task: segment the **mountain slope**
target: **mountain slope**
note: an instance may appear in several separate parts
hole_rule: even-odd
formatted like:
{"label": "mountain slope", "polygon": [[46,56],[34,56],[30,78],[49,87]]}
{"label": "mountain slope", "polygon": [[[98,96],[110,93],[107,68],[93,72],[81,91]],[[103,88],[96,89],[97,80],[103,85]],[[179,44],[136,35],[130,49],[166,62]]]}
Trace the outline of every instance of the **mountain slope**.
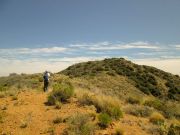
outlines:
{"label": "mountain slope", "polygon": [[92,77],[103,73],[107,75],[116,76],[123,76],[127,78],[133,85],[144,93],[149,95],[150,94],[154,95],[152,96],[168,99],[172,99],[179,100],[180,98],[180,78],[178,75],[174,75],[163,71],[153,67],[147,66],[143,66],[135,64],[122,58],[114,58],[110,59],[106,59],[101,61],[91,61],[77,64],[73,65],[62,71],[59,73],[70,76],[71,78],[78,77],[85,77],[92,76]]}
{"label": "mountain slope", "polygon": [[[70,134],[105,135],[111,134],[134,135],[160,135],[175,134],[179,135],[180,131],[180,102],[178,101],[180,80],[178,75],[173,75],[152,67],[144,66],[140,66],[131,62],[121,58],[119,59],[114,58],[100,61],[85,62],[74,65],[61,72],[51,75],[49,88],[50,92],[46,93],[43,92],[43,83],[42,74],[30,74],[32,75],[23,74],[19,75],[13,74],[7,77],[0,77],[0,134],[11,134],[18,135],[25,134],[29,135],[34,134],[47,134],[51,135],[58,134]],[[112,121],[108,123],[106,128],[102,127],[101,123],[106,124],[108,115]],[[62,97],[65,98],[70,97],[66,102],[61,101]],[[69,90],[74,90],[74,93],[70,96],[66,95],[72,92]],[[49,107],[48,101],[55,101]],[[105,114],[106,118],[99,118]]]}

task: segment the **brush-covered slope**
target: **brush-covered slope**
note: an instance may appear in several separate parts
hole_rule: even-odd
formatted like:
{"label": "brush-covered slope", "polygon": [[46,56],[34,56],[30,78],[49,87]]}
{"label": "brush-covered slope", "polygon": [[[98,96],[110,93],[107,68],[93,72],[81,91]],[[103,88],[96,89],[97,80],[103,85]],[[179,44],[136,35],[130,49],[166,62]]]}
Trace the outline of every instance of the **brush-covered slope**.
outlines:
{"label": "brush-covered slope", "polygon": [[138,65],[126,60],[123,58],[110,58],[112,59],[107,59],[100,61],[91,61],[77,64],[73,65],[62,71],[60,73],[70,76],[71,78],[82,77],[84,78],[89,77],[97,76],[103,73],[104,74],[112,76],[121,76],[126,77],[128,82],[131,82],[131,84],[144,93],[148,95],[151,94],[156,97],[173,99],[178,100],[180,99],[180,78],[178,75],[174,75],[170,73],[168,73],[153,67],[141,65]]}
{"label": "brush-covered slope", "polygon": [[0,77],[0,92],[10,90],[27,89],[41,89],[43,80],[42,74],[23,74],[19,75],[15,73],[13,73],[6,77]]}

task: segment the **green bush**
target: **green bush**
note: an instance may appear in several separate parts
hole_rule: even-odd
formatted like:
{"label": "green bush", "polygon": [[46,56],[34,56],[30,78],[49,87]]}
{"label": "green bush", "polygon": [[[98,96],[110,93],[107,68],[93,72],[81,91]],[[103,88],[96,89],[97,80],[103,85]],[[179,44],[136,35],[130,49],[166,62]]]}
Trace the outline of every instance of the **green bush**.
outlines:
{"label": "green bush", "polygon": [[6,96],[4,92],[0,92],[0,98],[5,98]]}
{"label": "green bush", "polygon": [[117,128],[114,135],[124,135],[124,130],[120,129],[122,128]]}
{"label": "green bush", "polygon": [[53,121],[54,124],[62,123],[63,121],[64,120],[60,117],[56,117]]}
{"label": "green bush", "polygon": [[48,97],[48,99],[47,103],[50,105],[55,105],[56,101],[63,102],[67,101],[72,95],[73,97],[74,91],[74,90],[73,86],[69,83],[67,84],[63,83],[61,84],[55,84],[54,83],[53,90]]}
{"label": "green bush", "polygon": [[129,97],[127,100],[128,103],[133,104],[141,104],[142,100],[141,98],[137,97]]}
{"label": "green bush", "polygon": [[150,117],[150,122],[152,122],[154,124],[160,125],[164,124],[165,120],[164,116],[161,114],[157,112],[154,112]]}
{"label": "green bush", "polygon": [[103,128],[109,127],[108,126],[111,122],[111,117],[106,113],[100,113],[98,117],[99,122],[99,126]]}
{"label": "green bush", "polygon": [[165,104],[164,102],[164,107],[161,109],[163,110],[161,110],[166,118],[171,118],[175,117],[176,118],[180,118],[180,104],[179,104],[172,102],[166,102]]}
{"label": "green bush", "polygon": [[135,105],[125,108],[125,112],[132,115],[140,117],[147,117],[151,115],[153,111],[153,109],[147,106],[142,106]]}
{"label": "green bush", "polygon": [[165,117],[168,118],[174,118],[172,117],[179,118],[180,116],[180,105],[176,103],[172,102],[168,101],[170,102],[163,102],[157,99],[153,99],[149,100],[146,100],[144,103],[145,107],[146,106],[152,107],[162,112]]}
{"label": "green bush", "polygon": [[56,101],[55,104],[55,108],[57,109],[61,109],[62,105],[62,103],[58,101]]}
{"label": "green bush", "polygon": [[168,131],[168,135],[179,135],[180,133],[180,125],[171,124]]}
{"label": "green bush", "polygon": [[63,134],[68,135],[94,135],[96,129],[96,125],[91,121],[91,117],[87,114],[78,113],[73,115],[68,119],[69,128],[68,126],[67,130],[66,128]]}
{"label": "green bush", "polygon": [[158,110],[162,110],[164,107],[164,105],[160,100],[156,99],[149,99],[151,100],[146,100],[144,103],[145,107],[146,106],[152,107]]}

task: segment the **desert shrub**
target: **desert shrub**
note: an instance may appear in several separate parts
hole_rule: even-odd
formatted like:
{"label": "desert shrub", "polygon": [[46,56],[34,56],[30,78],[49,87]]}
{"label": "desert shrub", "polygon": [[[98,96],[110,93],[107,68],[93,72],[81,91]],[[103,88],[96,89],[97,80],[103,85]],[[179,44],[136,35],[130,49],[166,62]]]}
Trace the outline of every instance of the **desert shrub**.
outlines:
{"label": "desert shrub", "polygon": [[1,113],[0,116],[0,123],[3,123],[3,117]]}
{"label": "desert shrub", "polygon": [[5,86],[1,86],[0,84],[0,92],[8,90],[7,89],[7,87]]}
{"label": "desert shrub", "polygon": [[49,127],[45,133],[46,133],[50,135],[55,135],[55,127],[51,126],[53,127]]}
{"label": "desert shrub", "polygon": [[0,98],[2,98],[6,97],[5,93],[4,92],[0,92]]}
{"label": "desert shrub", "polygon": [[64,120],[60,117],[56,117],[53,121],[54,124],[62,123],[63,121]]}
{"label": "desert shrub", "polygon": [[151,113],[153,114],[151,115],[149,121],[150,119],[150,123],[151,122],[154,124],[160,125],[164,124],[165,119],[163,115],[157,112],[153,112],[155,113]]}
{"label": "desert shrub", "polygon": [[124,135],[124,130],[120,129],[122,128],[117,128],[114,135]]}
{"label": "desert shrub", "polygon": [[107,72],[108,75],[115,76],[116,74],[117,73],[113,70],[111,70]]}
{"label": "desert shrub", "polygon": [[156,124],[151,125],[149,124],[146,128],[146,129],[150,134],[155,135],[167,135],[168,131],[168,128],[166,124],[162,125],[154,125]]}
{"label": "desert shrub", "polygon": [[117,100],[114,98],[107,96],[99,96],[93,95],[89,93],[86,93],[82,94],[82,95],[78,97],[79,102],[83,105],[94,105],[96,108],[98,113],[102,112],[104,113],[106,113],[110,116],[115,119],[119,119],[119,118],[123,117],[123,114],[120,107],[118,100]]}
{"label": "desert shrub", "polygon": [[120,108],[120,106],[118,102],[119,101],[117,101],[114,99],[110,97],[101,97],[103,98],[96,99],[94,102],[94,104],[98,111],[101,112],[107,113],[109,115],[113,118],[115,119],[119,119],[119,118],[123,117],[123,114]]}
{"label": "desert shrub", "polygon": [[47,101],[46,104],[49,105],[55,105],[56,101],[56,97],[53,97],[55,96],[51,94],[47,97]]}
{"label": "desert shrub", "polygon": [[180,124],[171,124],[168,130],[168,134],[166,135],[179,135],[180,133]]}
{"label": "desert shrub", "polygon": [[149,99],[151,100],[146,100],[144,103],[145,107],[146,106],[152,107],[162,112],[165,117],[167,118],[171,118],[175,117],[176,118],[180,118],[180,105],[176,103],[170,102],[163,102],[157,99]]}
{"label": "desert shrub", "polygon": [[144,93],[148,95],[150,94],[150,92],[148,88],[143,86],[139,84],[136,85],[137,87],[138,88]]}
{"label": "desert shrub", "polygon": [[144,105],[147,106],[152,107],[158,110],[163,110],[161,109],[165,106],[164,105],[160,100],[156,99],[148,99],[150,100],[145,100]]}
{"label": "desert shrub", "polygon": [[57,109],[61,109],[62,105],[62,103],[58,101],[56,101],[55,104],[55,108]]}
{"label": "desert shrub", "polygon": [[99,122],[99,126],[103,128],[109,127],[108,126],[111,122],[111,117],[106,113],[100,113],[98,117]]}
{"label": "desert shrub", "polygon": [[22,122],[20,126],[20,128],[26,128],[28,126],[27,122]]}
{"label": "desert shrub", "polygon": [[153,111],[153,109],[147,106],[143,106],[133,105],[134,106],[130,106],[124,109],[126,113],[136,116],[143,117],[147,117],[151,115]]}
{"label": "desert shrub", "polygon": [[84,93],[78,97],[78,100],[80,104],[85,105],[93,105],[94,97],[94,96],[89,93],[86,92]]}
{"label": "desert shrub", "polygon": [[163,111],[164,116],[167,118],[171,118],[175,117],[176,118],[180,118],[180,104],[179,104],[172,102],[168,102],[164,103],[164,106],[161,111]]}
{"label": "desert shrub", "polygon": [[86,114],[79,113],[75,114],[69,118],[67,122],[68,122],[69,126],[66,130],[65,128],[64,134],[67,135],[94,135],[96,129],[96,125],[91,121],[91,117],[87,114]]}
{"label": "desert shrub", "polygon": [[18,99],[17,95],[13,95],[15,96],[12,96],[12,100],[17,100]]}
{"label": "desert shrub", "polygon": [[129,97],[127,100],[128,103],[133,104],[141,104],[142,103],[142,99],[139,97]]}
{"label": "desert shrub", "polygon": [[63,102],[67,101],[73,94],[74,93],[74,89],[72,85],[69,83],[67,84],[64,83],[60,84],[54,84],[53,89],[53,90],[48,97],[48,99],[47,103],[50,105],[55,105],[56,101]]}

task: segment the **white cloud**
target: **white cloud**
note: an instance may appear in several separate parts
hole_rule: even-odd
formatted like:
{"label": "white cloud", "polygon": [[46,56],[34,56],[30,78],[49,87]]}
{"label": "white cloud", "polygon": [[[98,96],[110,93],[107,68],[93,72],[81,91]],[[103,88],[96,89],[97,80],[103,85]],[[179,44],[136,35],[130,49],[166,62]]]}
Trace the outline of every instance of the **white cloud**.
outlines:
{"label": "white cloud", "polygon": [[84,62],[86,61],[101,60],[107,57],[105,56],[101,56],[103,57],[73,57],[55,58],[46,60],[42,59],[38,59],[20,60],[11,60],[0,58],[1,64],[4,66],[0,66],[0,76],[6,76],[10,74],[8,73],[38,73],[42,72],[46,70],[53,72],[58,72],[62,70],[75,63]]}
{"label": "white cloud", "polygon": [[180,49],[180,45],[175,45],[175,48],[179,50]]}
{"label": "white cloud", "polygon": [[91,50],[114,50],[129,49],[159,49],[159,46],[150,44],[151,43],[143,42],[134,42],[125,44],[121,43],[122,44],[116,44],[105,42],[105,44],[103,43],[99,43],[95,44],[88,48]]}
{"label": "white cloud", "polygon": [[150,53],[146,52],[148,53],[144,52],[138,52],[140,53],[136,53],[136,55],[147,56],[152,56],[156,54],[154,53]]}
{"label": "white cloud", "polygon": [[175,74],[176,74],[180,75],[180,59],[162,59],[164,60],[160,59],[140,59],[138,60],[134,59],[133,62],[134,62],[141,65],[146,65],[153,66],[160,69],[165,71],[168,72]]}
{"label": "white cloud", "polygon": [[49,59],[49,61],[55,61],[68,62],[76,63],[79,62],[91,61],[96,60],[101,60],[105,58],[107,58],[107,56],[102,56],[100,57],[71,57],[57,58]]}
{"label": "white cloud", "polygon": [[160,56],[161,58],[168,59],[180,59],[180,56]]}
{"label": "white cloud", "polygon": [[0,49],[0,50],[1,55],[3,52],[3,54],[7,53],[22,54],[32,54],[36,53],[34,54],[43,53],[54,53],[63,52],[67,50],[67,48],[61,47],[51,47],[49,48],[22,48],[8,49]]}

